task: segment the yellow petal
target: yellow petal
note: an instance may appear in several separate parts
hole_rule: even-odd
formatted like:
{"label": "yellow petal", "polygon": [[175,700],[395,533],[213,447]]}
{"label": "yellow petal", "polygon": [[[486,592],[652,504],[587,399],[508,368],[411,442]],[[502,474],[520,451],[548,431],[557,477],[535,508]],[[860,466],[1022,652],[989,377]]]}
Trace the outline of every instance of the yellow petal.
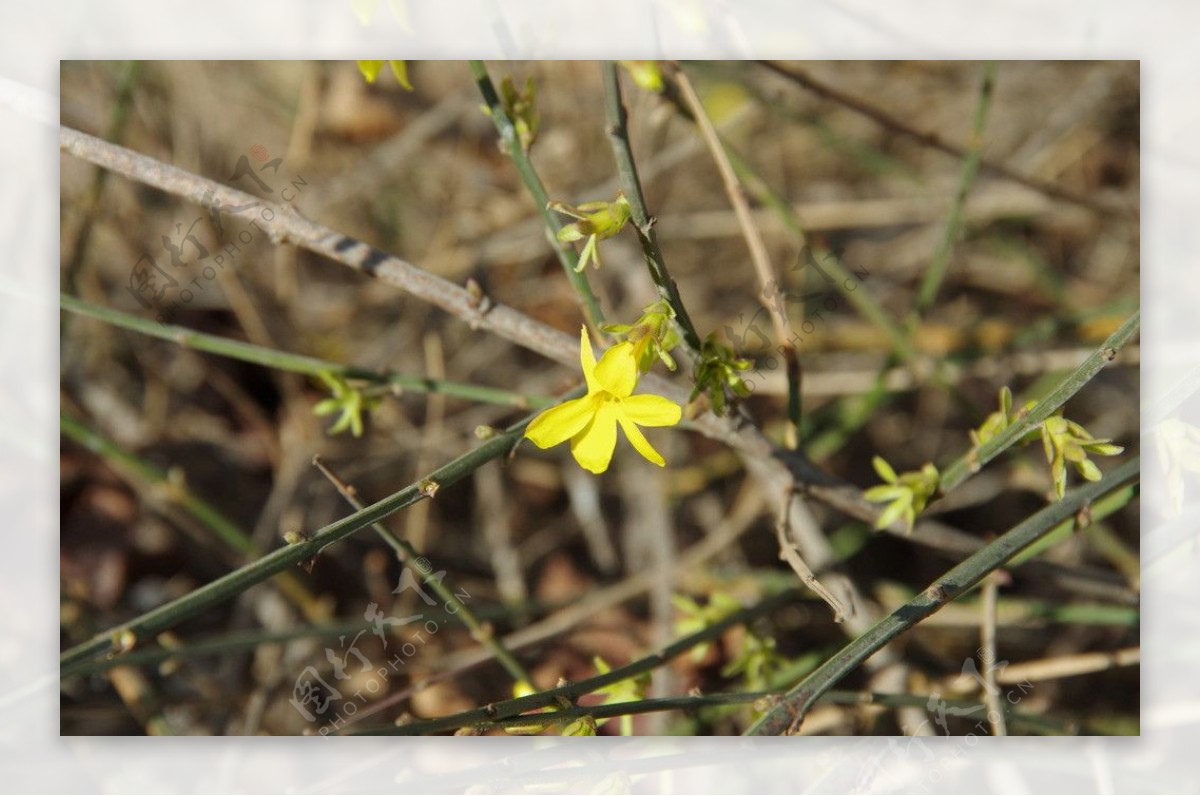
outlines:
{"label": "yellow petal", "polygon": [[557,445],[570,439],[579,433],[588,425],[596,411],[595,401],[590,396],[568,401],[544,411],[529,424],[524,434],[539,447],[544,449]]}
{"label": "yellow petal", "polygon": [[595,369],[595,379],[600,387],[619,398],[625,398],[630,395],[637,381],[638,373],[633,344],[627,341],[609,348],[604,354]]}
{"label": "yellow petal", "polygon": [[650,444],[634,423],[630,422],[625,416],[619,416],[619,422],[625,434],[633,446],[644,458],[661,467],[665,465],[665,460]]}
{"label": "yellow petal", "polygon": [[620,403],[621,411],[624,417],[638,425],[655,427],[676,425],[681,419],[681,410],[680,406],[661,396],[650,394],[642,394],[626,397]]}
{"label": "yellow petal", "polygon": [[402,87],[409,91],[414,91],[409,79],[407,73],[407,64],[405,60],[389,60],[388,63],[393,74]]}
{"label": "yellow petal", "polygon": [[572,453],[581,467],[597,474],[607,471],[616,443],[616,413],[611,402],[603,402],[585,429],[571,439]]}
{"label": "yellow petal", "polygon": [[376,79],[384,63],[384,60],[358,60],[357,64],[360,71],[363,76],[369,83],[373,83]]}
{"label": "yellow petal", "polygon": [[581,333],[580,354],[582,370],[587,384],[589,395],[597,391],[598,387],[594,373],[596,368],[596,362],[587,331],[586,326],[581,326]]}

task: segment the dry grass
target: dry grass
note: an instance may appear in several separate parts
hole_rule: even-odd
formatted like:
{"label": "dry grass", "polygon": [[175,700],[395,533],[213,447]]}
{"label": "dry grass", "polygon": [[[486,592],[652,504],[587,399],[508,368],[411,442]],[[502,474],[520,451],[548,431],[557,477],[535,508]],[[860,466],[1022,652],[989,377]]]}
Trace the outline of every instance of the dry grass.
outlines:
{"label": "dry grass", "polygon": [[[970,189],[944,286],[911,337],[921,353],[949,363],[947,389],[890,361],[887,337],[843,302],[817,320],[799,348],[805,387],[803,436],[823,468],[864,489],[878,482],[869,462],[878,453],[902,471],[959,457],[1005,383],[1020,397],[1042,395],[1138,307],[1138,64],[1121,62],[1000,63],[983,144],[983,159],[1118,210],[1106,214],[982,170]],[[304,215],[461,284],[474,278],[490,297],[571,334],[582,315],[537,217],[461,63],[410,63],[411,94],[386,77],[368,88],[352,63],[144,63],[122,96],[123,63],[63,63],[62,122],[229,185],[237,160],[258,145],[282,161],[272,185],[303,179],[293,201]],[[796,578],[778,558],[770,500],[728,449],[697,434],[677,430],[653,436],[670,465],[660,472],[620,445],[611,473],[586,479],[563,449],[543,453],[530,446],[386,523],[415,546],[500,634],[552,617],[559,624],[518,653],[538,689],[595,675],[595,655],[617,666],[650,653],[680,635],[670,593],[731,595],[748,603]],[[62,406],[115,444],[185,481],[265,550],[345,515],[349,508],[309,461],[318,453],[370,503],[476,445],[475,428],[515,422],[522,411],[438,395],[386,395],[360,438],[329,436],[311,409],[325,394],[318,380],[220,358],[63,314]],[[833,247],[892,318],[903,321],[943,233],[963,161],[747,62],[686,65],[716,124],[806,224],[810,244]],[[199,262],[180,271],[200,283],[174,324],[347,364],[550,396],[571,388],[579,376],[370,279],[259,235],[210,281]],[[1096,588],[1075,591],[1014,568],[998,591],[994,633],[997,656],[1019,668],[1028,687],[998,679],[1019,704],[1007,732],[1138,732],[1138,529],[1136,502],[1037,555]],[[150,486],[70,441],[62,450],[63,648],[217,577],[239,563],[161,486]],[[123,667],[63,681],[63,734],[234,733],[294,734],[316,729],[289,704],[294,681],[310,663],[333,682],[324,649],[334,636],[266,641],[158,666]],[[694,127],[658,97],[626,85],[632,143],[663,252],[697,328],[741,333],[760,305],[754,270],[718,173]],[[95,168],[62,156],[63,289],[91,302],[154,318],[126,291],[131,267],[145,253],[170,269],[161,241],[190,227],[213,256],[225,245],[205,211],[111,174],[91,202]],[[392,595],[401,567],[376,537],[363,533],[323,552],[310,573],[295,571],[308,598],[267,584],[178,627],[166,644],[258,631],[285,632],[309,620],[356,623],[370,602],[399,618],[421,610],[414,594]],[[543,128],[532,158],[552,198],[573,202],[613,197],[616,185],[597,64],[552,62],[494,65],[493,77],[536,78]],[[813,77],[947,143],[969,145],[981,64],[844,62],[797,65]],[[365,690],[355,729],[466,709],[511,696],[512,678],[493,662],[460,671],[480,646],[444,614],[437,633],[377,689]],[[855,672],[843,689],[982,701],[979,684],[961,672],[981,647],[979,594],[948,607],[889,647],[898,668]],[[815,518],[832,543],[838,571],[884,612],[926,586],[961,557],[885,536],[814,503]],[[936,519],[983,540],[998,535],[1045,505],[1051,481],[1038,445],[1003,456],[937,507]],[[789,685],[847,641],[821,602],[802,599],[751,626],[778,646],[778,687]],[[1138,371],[1134,346],[1067,405],[1067,416],[1137,452]],[[610,320],[630,323],[656,295],[631,231],[603,244],[605,270],[589,276]],[[703,652],[658,669],[649,696],[744,690],[723,668],[752,642],[736,627]],[[891,734],[932,719],[920,698],[909,705],[827,704],[809,718],[805,732]],[[752,705],[639,715],[635,732],[736,733],[750,722]],[[768,208],[754,207],[768,254],[789,293],[799,293],[797,240]],[[786,381],[764,368],[744,409],[771,437],[783,439]],[[879,404],[857,424],[844,417],[884,369],[894,368]],[[368,630],[359,647],[372,663],[391,656]],[[947,730],[966,733],[980,717],[950,717]]]}

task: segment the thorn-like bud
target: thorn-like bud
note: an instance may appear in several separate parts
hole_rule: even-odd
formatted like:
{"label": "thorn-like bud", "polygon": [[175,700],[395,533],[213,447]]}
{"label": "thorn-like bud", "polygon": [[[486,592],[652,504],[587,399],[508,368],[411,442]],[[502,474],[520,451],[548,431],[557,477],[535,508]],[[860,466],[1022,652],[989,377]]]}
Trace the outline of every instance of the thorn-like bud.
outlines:
{"label": "thorn-like bud", "polygon": [[136,646],[138,639],[135,633],[131,630],[127,628],[112,634],[111,638],[112,650],[112,655],[119,655],[127,653]]}

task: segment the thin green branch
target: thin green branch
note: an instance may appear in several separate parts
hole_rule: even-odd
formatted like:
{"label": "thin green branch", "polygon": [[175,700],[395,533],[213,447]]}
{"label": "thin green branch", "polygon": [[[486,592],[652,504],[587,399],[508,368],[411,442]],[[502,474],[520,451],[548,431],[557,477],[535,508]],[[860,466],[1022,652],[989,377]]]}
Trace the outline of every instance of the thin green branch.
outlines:
{"label": "thin green branch", "polygon": [[[535,714],[520,715],[476,724],[476,729],[483,730],[493,728],[520,727],[543,727],[547,729],[556,725],[564,725],[578,719],[588,717],[598,720],[666,711],[695,711],[706,708],[751,704],[761,699],[778,695],[777,691],[760,692],[728,693],[697,696],[654,698],[589,706],[571,706]],[[381,735],[392,734],[387,727],[377,730],[367,730],[354,734],[371,735]]]}
{"label": "thin green branch", "polygon": [[[238,563],[259,556],[261,552],[248,535],[214,506],[193,493],[184,482],[174,480],[167,474],[88,427],[60,409],[60,429],[65,436],[106,459],[120,472],[153,490],[158,490],[166,501],[181,508],[210,530],[221,543],[234,552]],[[282,573],[277,580],[279,589],[312,619],[320,615],[314,595],[291,573]]]}
{"label": "thin green branch", "polygon": [[[280,643],[303,639],[322,639],[348,635],[352,636],[359,630],[374,630],[374,623],[360,620],[325,622],[290,627],[284,630],[268,630],[260,628],[212,635],[181,643],[177,646],[138,649],[112,658],[94,659],[77,668],[76,674],[84,676],[105,671],[116,666],[152,666],[166,661],[217,657],[252,649],[264,644]],[[475,613],[478,620],[498,620],[507,617],[507,609],[501,606],[484,606]],[[433,613],[437,618],[449,620],[453,615],[442,605],[422,608],[427,613]]]}
{"label": "thin green branch", "polygon": [[1003,566],[1018,553],[1103,495],[1138,481],[1141,459],[1134,457],[1097,482],[1090,483],[1070,493],[1063,499],[1044,508],[963,561],[933,583],[917,597],[894,611],[833,656],[797,685],[775,706],[748,730],[749,735],[778,735],[795,729],[820,696],[889,642],[969,590],[991,572]]}
{"label": "thin green branch", "polygon": [[965,203],[967,195],[979,170],[983,147],[983,134],[994,88],[996,62],[990,60],[985,64],[972,129],[955,196],[945,223],[943,234],[929,267],[919,288],[909,320],[909,329],[914,328],[919,318],[932,304],[945,275],[950,254],[962,229]]}
{"label": "thin green branch", "polygon": [[[494,634],[490,627],[486,627],[449,587],[438,577],[425,582],[446,604],[455,607],[453,612],[471,632],[474,639],[489,648],[503,667],[518,682],[532,683],[531,678],[517,659]],[[371,524],[376,533],[395,550],[401,561],[419,559],[422,555],[408,540],[392,533],[378,521]],[[356,490],[325,465],[317,456],[313,462],[335,486],[346,501],[360,512],[364,507],[362,501],[358,499]]]}
{"label": "thin green branch", "polygon": [[256,556],[261,552],[245,533],[213,506],[197,496],[184,484],[172,481],[168,475],[85,425],[64,411],[60,411],[60,429],[66,437],[107,459],[119,469],[145,485],[162,488],[166,498],[183,508],[209,528],[220,542],[242,556]]}
{"label": "thin green branch", "polygon": [[367,731],[374,734],[405,735],[425,735],[493,722],[551,706],[560,707],[605,686],[649,672],[700,644],[717,638],[731,627],[749,622],[784,605],[800,596],[799,590],[788,590],[766,599],[754,606],[736,612],[691,635],[679,639],[658,652],[603,674],[527,696],[497,702],[448,716],[416,721],[396,726]]}
{"label": "thin green branch", "polygon": [[374,624],[360,619],[355,621],[303,625],[280,631],[257,629],[234,632],[197,640],[175,646],[138,649],[115,657],[90,660],[77,667],[73,673],[83,676],[99,673],[118,666],[151,666],[168,661],[210,657],[218,657],[253,649],[265,644],[280,643],[309,638],[318,639],[352,635],[361,630],[373,630]]}
{"label": "thin green branch", "polygon": [[[256,203],[275,214],[270,221],[264,212],[256,222],[275,242],[289,243],[409,293],[469,323],[472,328],[490,332],[568,367],[577,368],[579,359],[578,337],[557,330],[499,302],[489,302],[485,310],[471,291],[327,227],[309,221],[286,204],[275,204],[67,127],[60,127],[60,147],[63,152],[119,173],[129,179],[213,210]],[[730,418],[720,419],[709,413],[696,419],[690,427],[736,450],[754,477],[767,487],[767,492],[781,500],[788,483],[803,484],[809,495],[848,515],[872,522],[878,515],[878,506],[865,501],[857,488],[840,481],[793,451],[777,449],[752,425],[744,424],[735,429]],[[650,390],[682,404],[687,401],[688,387],[650,374],[641,382]],[[918,532],[911,538],[941,549],[958,549],[970,539],[960,532],[949,536],[945,528],[935,533]],[[898,526],[889,531],[908,537]]]}
{"label": "thin green branch", "polygon": [[[1093,503],[1090,508],[1091,525],[1086,532],[1094,541],[1104,519],[1122,509],[1138,497],[1138,489],[1131,487],[1124,490],[1118,490]],[[1033,560],[1048,548],[1063,540],[1075,531],[1074,522],[1064,522],[1053,532],[1036,544],[1032,545],[1015,558],[1009,565],[1020,565],[1028,563],[1038,563]]]}
{"label": "thin green branch", "polygon": [[604,323],[604,317],[597,300],[584,273],[577,272],[578,257],[573,247],[559,242],[554,238],[562,225],[548,206],[549,198],[528,154],[523,147],[512,121],[508,116],[483,61],[471,60],[470,67],[505,149],[510,156],[522,180],[538,208],[549,231],[553,246],[568,279],[580,297],[589,323],[598,331]]}
{"label": "thin green branch", "polygon": [[465,477],[482,465],[508,453],[519,440],[530,416],[474,449],[450,462],[419,481],[371,505],[317,531],[308,538],[275,550],[247,565],[170,602],[69,649],[60,656],[60,677],[70,676],[85,662],[100,655],[126,649],[139,638],[152,636],[229,599],[277,573],[312,559],[329,545],[346,538],[375,522],[428,496],[430,481],[443,489]]}
{"label": "thin green branch", "polygon": [[[314,455],[312,463],[335,487],[342,496],[357,510],[361,510],[366,506],[357,497],[357,489],[345,481],[328,466],[324,462],[320,455]],[[403,540],[377,521],[372,523],[371,527],[376,533],[396,554],[399,561],[404,562],[406,557],[411,560],[421,556],[407,541]]]}
{"label": "thin green branch", "polygon": [[[406,292],[465,321],[474,329],[490,332],[568,367],[579,367],[579,337],[559,331],[500,302],[488,300],[485,307],[478,294],[360,241],[307,219],[286,204],[276,204],[67,127],[60,127],[61,151],[119,173],[135,181],[215,211],[252,204],[263,208],[256,223],[274,242],[292,244]],[[804,462],[776,462],[771,455],[777,451],[753,424],[734,425],[734,420],[704,413],[688,426],[736,450],[756,479],[765,485],[767,493],[781,500],[785,485],[794,482],[828,484],[831,476]],[[688,402],[689,386],[650,373],[643,377],[643,386],[680,404]],[[859,493],[846,483],[839,489]],[[846,502],[834,494],[835,507]]]}
{"label": "thin green branch", "polygon": [[648,271],[662,298],[668,302],[676,314],[675,320],[681,331],[684,341],[696,356],[700,356],[702,345],[701,339],[690,318],[680,296],[677,285],[667,268],[658,243],[652,216],[649,214],[631,148],[627,125],[627,114],[623,103],[616,61],[606,61],[603,65],[607,135],[611,143],[623,193],[630,204],[631,214]]}
{"label": "thin green branch", "polygon": [[939,483],[939,493],[945,494],[960,485],[990,461],[1017,442],[1022,437],[1045,420],[1081,389],[1116,356],[1120,349],[1137,333],[1140,323],[1140,310],[1131,315],[1114,333],[1073,372],[1068,376],[1048,395],[1039,401],[1018,421],[984,444],[968,452],[942,471]]}
{"label": "thin green branch", "polygon": [[[737,707],[777,697],[781,692],[776,691],[738,692],[691,696],[657,698],[589,706],[574,706],[557,710],[511,717],[478,725],[478,729],[535,726],[543,723],[547,727],[565,724],[580,718],[589,717],[598,720],[657,712],[676,711],[690,712],[719,707]],[[898,694],[846,691],[832,691],[823,695],[819,701],[828,704],[851,706],[873,705],[890,708],[911,707],[927,708],[931,697],[923,694]],[[957,717],[987,716],[989,710],[988,706],[968,699],[938,699],[938,704],[946,709],[952,709]],[[1063,733],[1068,732],[1066,728],[1041,718],[1017,712],[1012,704],[1005,701],[1001,708],[1007,715],[1018,722]],[[358,734],[391,734],[385,729],[372,731],[368,730]]]}
{"label": "thin green branch", "polygon": [[288,203],[274,203],[70,128],[60,127],[61,151],[212,211],[230,213],[232,208],[251,206],[259,208],[258,218],[249,220],[275,244],[291,244],[399,289],[463,320],[471,329],[490,332],[569,367],[579,367],[579,337],[548,326],[469,287],[460,286],[358,240],[307,219]]}
{"label": "thin green branch", "polygon": [[554,399],[546,396],[528,396],[500,389],[343,365],[307,356],[288,353],[215,335],[194,331],[185,327],[164,324],[98,305],[61,292],[60,305],[64,310],[167,341],[189,348],[285,371],[315,376],[325,373],[337,376],[424,393],[438,393],[481,402],[525,408],[540,408],[554,403]]}

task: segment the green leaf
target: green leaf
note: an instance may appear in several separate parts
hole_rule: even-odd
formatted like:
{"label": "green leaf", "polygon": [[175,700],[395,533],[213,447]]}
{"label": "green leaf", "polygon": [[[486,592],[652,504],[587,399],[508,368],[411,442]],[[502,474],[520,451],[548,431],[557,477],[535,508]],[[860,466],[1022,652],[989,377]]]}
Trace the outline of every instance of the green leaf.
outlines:
{"label": "green leaf", "polygon": [[873,467],[878,475],[887,483],[895,484],[898,480],[896,473],[889,463],[880,456],[875,456],[872,460]]}
{"label": "green leaf", "polygon": [[561,733],[562,736],[569,737],[585,737],[596,736],[598,727],[595,719],[589,715],[585,715],[567,725]]}
{"label": "green leaf", "polygon": [[903,515],[910,507],[908,502],[901,497],[887,506],[881,513],[875,524],[876,529],[883,529],[888,527]]}
{"label": "green leaf", "polygon": [[317,416],[324,416],[332,413],[340,409],[341,403],[338,399],[332,398],[327,398],[316,404],[313,410],[313,414]]}
{"label": "green leaf", "polygon": [[1090,481],[1098,481],[1102,478],[1102,474],[1096,464],[1090,460],[1086,458],[1076,463],[1076,468],[1082,477]]}
{"label": "green leaf", "polygon": [[[637,676],[624,679],[610,684],[598,689],[596,693],[605,695],[605,701],[601,704],[611,704],[640,701],[644,698],[650,682],[650,676],[648,672]],[[621,736],[629,736],[633,735],[632,715],[620,716]],[[593,660],[598,673],[602,675],[610,673],[612,669],[602,657],[596,655]],[[601,719],[596,725],[603,725],[609,719]]]}
{"label": "green leaf", "polygon": [[873,502],[889,502],[897,498],[910,494],[908,490],[902,486],[887,484],[872,487],[864,491],[863,495],[866,500]]}

